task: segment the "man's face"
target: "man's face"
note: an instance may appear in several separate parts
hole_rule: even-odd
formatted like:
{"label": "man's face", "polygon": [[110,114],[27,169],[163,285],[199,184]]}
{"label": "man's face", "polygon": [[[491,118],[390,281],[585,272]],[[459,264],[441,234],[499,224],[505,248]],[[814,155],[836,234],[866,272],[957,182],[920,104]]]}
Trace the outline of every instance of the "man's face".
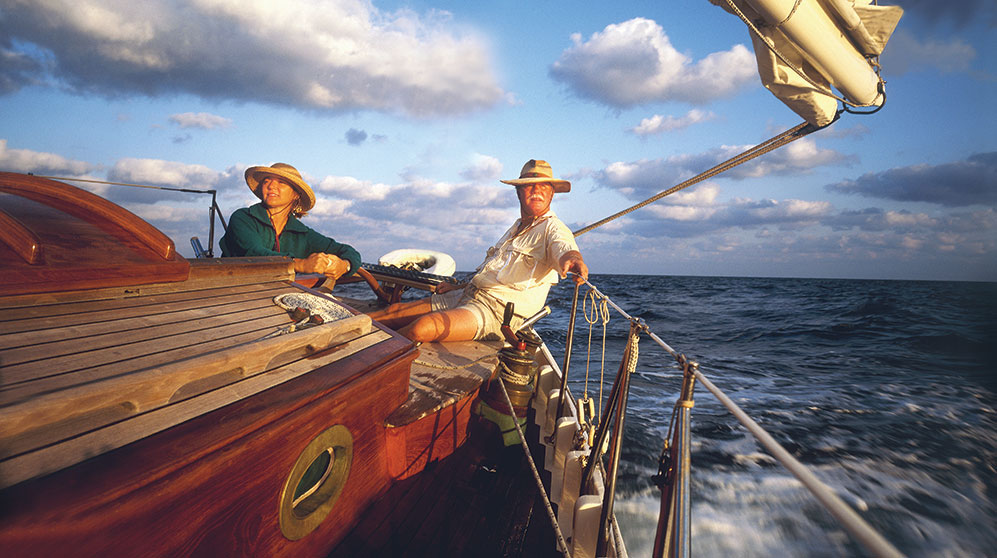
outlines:
{"label": "man's face", "polygon": [[548,183],[538,183],[534,184],[522,185],[516,187],[521,209],[521,213],[523,217],[537,217],[547,212],[550,206],[554,192],[553,187]]}

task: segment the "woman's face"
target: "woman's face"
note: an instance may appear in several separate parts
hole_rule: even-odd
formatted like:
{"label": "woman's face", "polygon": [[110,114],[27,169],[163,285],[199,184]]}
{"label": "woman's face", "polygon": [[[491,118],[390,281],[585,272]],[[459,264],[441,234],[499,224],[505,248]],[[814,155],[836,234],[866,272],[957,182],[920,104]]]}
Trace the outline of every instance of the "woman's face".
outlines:
{"label": "woman's face", "polygon": [[280,178],[272,176],[266,176],[260,181],[262,196],[262,201],[267,208],[274,209],[283,208],[292,204],[298,199],[298,194],[294,188],[287,182]]}

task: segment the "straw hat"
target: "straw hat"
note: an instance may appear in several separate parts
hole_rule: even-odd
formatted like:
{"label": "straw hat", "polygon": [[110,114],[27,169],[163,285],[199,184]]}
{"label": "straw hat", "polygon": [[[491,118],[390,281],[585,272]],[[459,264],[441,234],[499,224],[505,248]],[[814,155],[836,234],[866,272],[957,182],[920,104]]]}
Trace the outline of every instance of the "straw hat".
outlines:
{"label": "straw hat", "polygon": [[308,212],[315,204],[316,198],[312,189],[302,178],[298,170],[289,164],[281,163],[274,163],[271,167],[257,166],[248,168],[245,172],[245,179],[251,190],[262,200],[260,182],[268,175],[274,176],[287,181],[300,195],[299,201],[302,212]]}
{"label": "straw hat", "polygon": [[548,183],[552,185],[554,192],[563,193],[569,192],[571,187],[570,182],[566,180],[553,178],[552,169],[548,162],[541,160],[530,159],[523,167],[519,179],[503,180],[501,182],[515,186],[539,183]]}

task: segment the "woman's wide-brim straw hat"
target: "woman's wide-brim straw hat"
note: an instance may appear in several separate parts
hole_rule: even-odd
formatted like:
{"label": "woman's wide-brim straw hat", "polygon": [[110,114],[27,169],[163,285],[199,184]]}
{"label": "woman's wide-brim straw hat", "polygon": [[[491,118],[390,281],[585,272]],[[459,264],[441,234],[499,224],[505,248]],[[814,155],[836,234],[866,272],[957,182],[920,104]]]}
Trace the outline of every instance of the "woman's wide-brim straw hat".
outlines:
{"label": "woman's wide-brim straw hat", "polygon": [[268,175],[274,176],[286,180],[298,192],[301,211],[306,212],[315,206],[316,198],[311,187],[305,182],[296,168],[288,164],[282,163],[275,163],[270,166],[256,166],[248,168],[245,172],[245,179],[251,190],[262,200],[262,194],[259,183]]}
{"label": "woman's wide-brim straw hat", "polygon": [[570,182],[566,180],[553,178],[552,168],[547,161],[531,159],[523,166],[519,179],[501,180],[501,182],[515,186],[539,183],[548,183],[552,185],[554,192],[561,193],[565,193],[570,191],[571,186]]}

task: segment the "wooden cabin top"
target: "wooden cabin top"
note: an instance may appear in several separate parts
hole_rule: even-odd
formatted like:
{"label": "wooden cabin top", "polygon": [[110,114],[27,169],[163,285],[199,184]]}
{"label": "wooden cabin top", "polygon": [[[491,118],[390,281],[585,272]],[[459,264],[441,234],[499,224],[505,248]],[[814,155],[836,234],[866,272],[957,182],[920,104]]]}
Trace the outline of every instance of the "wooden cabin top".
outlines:
{"label": "wooden cabin top", "polygon": [[189,263],[177,254],[172,240],[154,227],[123,208],[87,191],[60,182],[22,174],[2,172],[0,176],[0,259],[3,263],[3,273],[0,277],[0,296],[7,295],[178,281],[185,280],[189,272]]}

